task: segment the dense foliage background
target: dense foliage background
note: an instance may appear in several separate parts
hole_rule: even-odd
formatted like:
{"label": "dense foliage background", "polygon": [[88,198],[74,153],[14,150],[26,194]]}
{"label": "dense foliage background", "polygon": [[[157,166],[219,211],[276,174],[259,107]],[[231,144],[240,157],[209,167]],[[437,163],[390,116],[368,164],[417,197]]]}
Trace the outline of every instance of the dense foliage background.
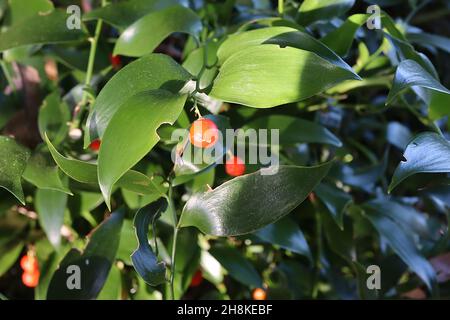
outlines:
{"label": "dense foliage background", "polygon": [[[251,0],[130,0],[124,1],[0,0],[0,46],[1,58],[0,89],[0,299],[333,299],[450,298],[450,263],[448,221],[450,206],[450,126],[449,58],[450,2],[435,0],[323,0],[287,1]],[[260,165],[245,164],[245,176],[216,162],[234,152],[223,146],[211,161],[195,165],[189,155],[190,140],[174,141],[171,136],[175,129],[189,129],[199,115],[214,122],[222,133],[226,128],[280,129],[278,174],[261,176]],[[70,290],[67,285],[69,265],[81,269],[81,289]],[[381,281],[379,289],[369,289],[366,281],[374,271],[368,266],[379,266]],[[380,28],[374,28],[373,12],[366,9],[375,3],[381,7]],[[170,153],[175,147],[178,157],[174,166]],[[77,21],[77,10],[70,5],[81,7],[81,21]]]}

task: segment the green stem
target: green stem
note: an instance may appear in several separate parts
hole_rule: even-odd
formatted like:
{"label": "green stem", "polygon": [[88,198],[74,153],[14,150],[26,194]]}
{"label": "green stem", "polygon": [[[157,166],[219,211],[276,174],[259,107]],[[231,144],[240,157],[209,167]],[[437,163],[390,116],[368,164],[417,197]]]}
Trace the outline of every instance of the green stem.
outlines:
{"label": "green stem", "polygon": [[319,291],[320,272],[321,266],[321,261],[320,261],[323,248],[322,247],[322,219],[320,210],[315,200],[311,201],[315,209],[316,227],[316,232],[317,252],[315,264],[316,270],[315,281],[313,290],[312,294],[312,298],[315,299],[317,298]]}
{"label": "green stem", "polygon": [[174,286],[174,282],[176,263],[176,253],[178,233],[179,228],[178,227],[178,219],[177,215],[173,201],[173,190],[172,183],[169,189],[169,194],[167,199],[169,203],[169,207],[172,214],[173,222],[174,223],[172,247],[171,260],[171,268],[170,283],[171,299],[173,300],[175,299]]}
{"label": "green stem", "polygon": [[278,0],[278,12],[280,16],[282,16],[284,12],[284,0]]}
{"label": "green stem", "polygon": [[[90,86],[92,80],[95,60],[97,50],[98,40],[99,40],[103,24],[103,20],[99,19],[96,25],[95,33],[93,38],[88,38],[91,43],[88,64],[86,73],[85,84],[85,90]],[[83,93],[81,102],[79,106],[79,109],[75,111],[75,115],[72,124],[72,128],[78,128],[80,124],[82,115],[87,104],[89,95],[88,92],[84,91]],[[106,0],[102,0],[102,7],[106,5]]]}

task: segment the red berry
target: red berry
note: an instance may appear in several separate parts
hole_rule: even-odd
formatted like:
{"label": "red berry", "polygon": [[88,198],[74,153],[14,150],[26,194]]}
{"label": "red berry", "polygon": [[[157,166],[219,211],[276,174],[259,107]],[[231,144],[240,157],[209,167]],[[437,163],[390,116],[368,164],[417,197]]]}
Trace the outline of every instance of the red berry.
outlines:
{"label": "red berry", "polygon": [[240,176],[244,174],[246,169],[245,165],[242,159],[236,156],[233,156],[227,160],[225,164],[225,170],[228,175],[235,177]]}
{"label": "red berry", "polygon": [[219,133],[218,132],[218,128],[216,124],[212,120],[204,118],[200,118],[191,125],[189,137],[192,145],[199,148],[208,148],[213,146],[217,142]]}
{"label": "red berry", "polygon": [[267,295],[265,290],[261,288],[257,288],[253,290],[252,296],[253,300],[266,300]]}
{"label": "red berry", "polygon": [[36,258],[32,256],[26,255],[21,258],[20,263],[21,268],[26,272],[30,273],[35,271],[38,270],[38,262]]}
{"label": "red berry", "polygon": [[202,283],[203,279],[202,273],[201,270],[197,270],[192,279],[191,282],[190,286],[192,287],[196,287],[198,286]]}
{"label": "red berry", "polygon": [[22,281],[24,285],[28,287],[33,288],[37,286],[39,282],[40,272],[37,270],[36,270],[32,272],[24,272],[22,275]]}
{"label": "red berry", "polygon": [[120,56],[116,55],[114,55],[110,54],[109,57],[110,62],[114,69],[118,69],[119,68],[123,65],[122,64]]}
{"label": "red berry", "polygon": [[89,147],[92,151],[97,151],[99,150],[101,145],[101,140],[99,139],[95,139],[97,140],[92,141]]}

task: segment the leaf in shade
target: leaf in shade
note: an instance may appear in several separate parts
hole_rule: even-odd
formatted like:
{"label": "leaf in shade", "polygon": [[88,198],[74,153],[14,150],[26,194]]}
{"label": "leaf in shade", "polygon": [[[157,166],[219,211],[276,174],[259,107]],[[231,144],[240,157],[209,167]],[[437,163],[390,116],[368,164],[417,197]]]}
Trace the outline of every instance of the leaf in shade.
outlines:
{"label": "leaf in shade", "polygon": [[329,144],[338,147],[342,147],[342,142],[334,134],[324,127],[316,123],[298,118],[281,115],[273,115],[267,117],[259,118],[245,125],[244,129],[248,128],[259,129],[266,129],[269,131],[272,129],[278,129],[279,131],[280,144],[283,145],[287,144],[308,143],[320,143]]}
{"label": "leaf in shade", "polygon": [[412,133],[408,127],[398,122],[392,121],[394,122],[389,122],[388,126],[387,124],[386,137],[387,141],[391,144],[402,150],[404,150],[408,144],[412,137]]}
{"label": "leaf in shade", "polygon": [[64,212],[65,214],[68,198],[68,194],[59,191],[44,189],[37,189],[35,197],[35,205],[38,215],[40,223],[46,234],[50,242],[55,248],[59,248],[61,241],[61,230],[64,220]]}
{"label": "leaf in shade", "polygon": [[412,87],[420,87],[432,90],[433,91],[448,94],[450,94],[450,91],[441,84],[436,79],[414,60],[405,60],[400,63],[397,69],[394,80],[394,83],[387,99],[387,104],[389,104],[401,93],[405,90]]}
{"label": "leaf in shade", "polygon": [[173,93],[177,93],[192,76],[187,72],[171,58],[169,56],[160,54],[150,54],[135,61],[127,65],[112,77],[103,88],[96,99],[87,121],[85,133],[85,147],[88,147],[92,140],[102,136],[112,117],[123,104],[127,100],[134,95],[143,91],[157,89],[162,89],[167,90]]}
{"label": "leaf in shade", "polygon": [[318,185],[314,191],[319,199],[323,202],[324,205],[328,210],[336,223],[343,230],[343,219],[345,210],[352,202],[352,197],[348,194],[341,190],[337,188],[327,184],[322,183]]}
{"label": "leaf in shade", "polygon": [[18,242],[8,248],[2,247],[1,246],[2,254],[0,257],[0,277],[4,275],[15,263],[18,259],[23,249],[24,245],[22,242]]}
{"label": "leaf in shade", "polygon": [[148,241],[148,232],[150,223],[152,223],[167,209],[167,203],[166,199],[162,198],[157,201],[139,210],[136,214],[134,221],[134,226],[136,230],[136,235],[140,246],[133,253],[131,257],[134,267],[140,276],[144,279],[147,284],[154,286],[161,284],[165,281],[165,274],[166,270],[164,262],[159,262]]}
{"label": "leaf in shade", "polygon": [[[47,299],[54,300],[88,300],[95,299],[98,295],[103,287],[107,278],[113,262],[114,262],[120,239],[121,229],[125,212],[121,209],[112,213],[110,217],[100,224],[98,228],[93,232],[87,245],[83,253],[73,249],[66,255],[50,282],[47,294]],[[67,285],[68,282],[72,283],[69,277],[74,274],[73,271],[68,272],[68,266],[79,266],[81,273],[81,289],[77,290],[70,290]]]}
{"label": "leaf in shade", "polygon": [[83,20],[86,21],[101,19],[107,23],[112,25],[120,29],[126,28],[127,27],[139,19],[151,12],[160,10],[179,3],[181,0],[128,0],[130,1],[116,3],[112,3],[104,7],[95,9],[83,15]]}
{"label": "leaf in shade", "polygon": [[410,269],[416,273],[423,281],[430,290],[434,292],[437,289],[436,284],[436,274],[431,265],[423,256],[416,247],[410,234],[394,221],[379,211],[379,207],[374,207],[369,204],[363,207],[365,215],[398,256],[408,265]]}
{"label": "leaf in shade", "polygon": [[418,32],[410,32],[406,34],[407,39],[411,42],[421,46],[430,46],[438,48],[450,54],[450,40],[449,38],[433,34],[431,34],[418,30]]}
{"label": "leaf in shade", "polygon": [[30,156],[30,151],[23,146],[17,143],[14,139],[4,136],[0,136],[0,187],[5,189],[11,193],[23,204],[25,204],[25,200],[21,183],[21,177],[26,168],[27,162]]}
{"label": "leaf in shade", "polygon": [[39,109],[38,122],[39,131],[41,135],[42,139],[44,139],[44,133],[46,133],[54,144],[58,145],[65,139],[68,132],[68,123],[70,119],[70,114],[69,107],[65,103],[60,100],[59,93],[55,91],[55,92],[47,96]]}
{"label": "leaf in shade", "polygon": [[389,193],[404,180],[412,175],[419,173],[446,173],[450,172],[450,142],[445,139],[441,136],[435,133],[429,132],[425,132],[415,137],[408,145],[404,153],[405,161],[400,162],[394,173],[389,189]]}
{"label": "leaf in shade", "polygon": [[4,51],[8,49],[35,44],[47,44],[80,41],[86,39],[86,34],[81,30],[76,29],[72,30],[67,28],[66,23],[68,16],[64,10],[55,10],[50,13],[35,15],[21,21],[0,34],[0,51]]}
{"label": "leaf in shade", "polygon": [[122,300],[122,287],[121,270],[114,264],[111,269],[107,279],[102,289],[97,298],[97,300]]}
{"label": "leaf in shade", "polygon": [[310,25],[312,23],[316,21],[324,20],[328,20],[342,15],[353,7],[355,0],[305,0],[300,7],[296,18],[297,22],[304,26]]}
{"label": "leaf in shade", "polygon": [[[79,160],[66,158],[58,152],[48,139],[48,137],[45,137],[45,141],[55,161],[63,172],[71,178],[82,183],[98,185],[97,164],[85,162]],[[145,195],[156,194],[164,194],[167,188],[153,180],[153,177],[149,177],[142,173],[133,170],[129,170],[118,180],[115,186],[117,187],[121,187],[139,194]]]}
{"label": "leaf in shade", "polygon": [[309,259],[309,261],[312,261],[312,256],[307,242],[302,232],[295,221],[287,217],[280,220],[261,229],[255,233],[256,236],[265,242],[271,243],[287,250],[303,255]]}
{"label": "leaf in shade", "polygon": [[63,192],[68,194],[72,194],[68,188],[66,183],[61,178],[59,169],[51,159],[50,155],[47,153],[36,152],[38,153],[34,153],[28,161],[27,165],[22,177],[27,181],[31,183],[40,189],[45,189],[58,191]]}
{"label": "leaf in shade", "polygon": [[122,176],[142,159],[160,140],[157,130],[163,123],[173,124],[177,119],[183,109],[187,96],[185,95],[175,95],[167,91],[161,90],[144,91],[128,99],[112,118],[104,134],[101,145],[98,160],[98,172],[99,184],[106,203],[110,208],[110,198],[113,186]]}
{"label": "leaf in shade", "polygon": [[277,45],[268,44],[257,46],[251,46],[231,56],[221,67],[219,74],[215,80],[210,94],[213,98],[232,103],[236,103],[257,108],[269,108],[280,105],[300,101],[313,96],[345,80],[360,79],[353,72],[343,69],[311,52],[290,47],[281,48]]}
{"label": "leaf in shade", "polygon": [[356,14],[347,18],[347,19],[340,27],[333,31],[332,31],[320,40],[331,49],[335,51],[338,55],[343,56],[347,55],[351,47],[355,37],[357,30],[366,22],[370,15],[362,14]]}
{"label": "leaf in shade", "polygon": [[280,166],[277,173],[266,171],[264,176],[261,171],[232,179],[212,191],[193,195],[184,208],[179,222],[180,227],[194,226],[207,234],[219,236],[228,236],[246,234],[262,228],[278,220],[287,214],[304,201],[307,196],[326,175],[331,167],[331,162],[314,167]]}
{"label": "leaf in shade", "polygon": [[231,277],[245,285],[255,288],[262,288],[262,280],[260,276],[253,266],[236,248],[221,245],[217,245],[211,248],[209,252],[228,272]]}
{"label": "leaf in shade", "polygon": [[153,52],[164,39],[174,32],[181,32],[190,34],[196,38],[202,29],[202,25],[200,17],[194,12],[186,7],[178,6],[173,6],[163,10],[152,12],[143,17],[124,30],[116,43],[114,50],[114,55],[121,55],[137,57]]}
{"label": "leaf in shade", "polygon": [[235,34],[229,36],[220,47],[217,53],[220,66],[233,55],[247,48],[257,46],[268,44],[277,45],[283,48],[288,47],[296,48],[314,53],[333,64],[354,74],[353,69],[333,51],[316,39],[307,33],[294,28],[284,27],[273,27],[271,28],[263,28]]}

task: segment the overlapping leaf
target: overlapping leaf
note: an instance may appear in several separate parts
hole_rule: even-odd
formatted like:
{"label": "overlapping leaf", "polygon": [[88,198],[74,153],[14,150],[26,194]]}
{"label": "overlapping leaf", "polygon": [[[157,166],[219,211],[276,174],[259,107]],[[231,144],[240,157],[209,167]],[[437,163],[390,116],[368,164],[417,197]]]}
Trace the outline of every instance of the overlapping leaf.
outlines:
{"label": "overlapping leaf", "polygon": [[265,171],[266,175],[262,175],[260,171],[233,179],[223,184],[214,190],[192,196],[185,206],[179,223],[180,227],[195,226],[208,235],[227,236],[245,234],[262,228],[278,220],[287,214],[300,204],[324,177],[330,168],[331,162],[315,167],[280,166],[276,172]]}

